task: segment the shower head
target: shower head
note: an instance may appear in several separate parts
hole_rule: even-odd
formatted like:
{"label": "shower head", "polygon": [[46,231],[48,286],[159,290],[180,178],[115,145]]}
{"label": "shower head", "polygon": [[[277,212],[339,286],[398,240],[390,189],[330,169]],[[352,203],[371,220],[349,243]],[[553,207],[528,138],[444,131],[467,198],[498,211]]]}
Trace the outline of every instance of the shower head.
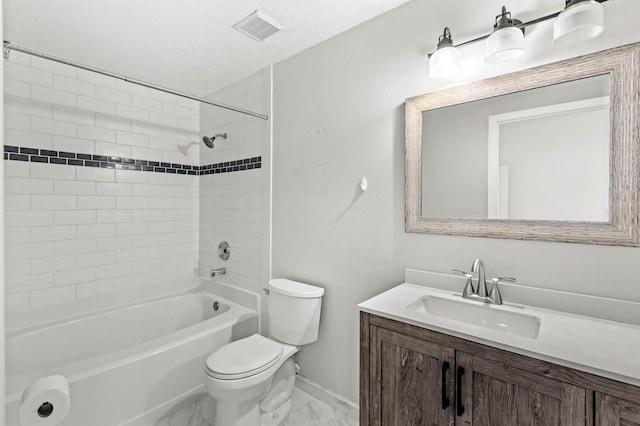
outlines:
{"label": "shower head", "polygon": [[227,137],[227,133],[220,133],[222,134],[217,134],[211,137],[203,136],[203,138],[202,139],[206,146],[210,148],[213,148],[215,139],[219,138],[226,139]]}

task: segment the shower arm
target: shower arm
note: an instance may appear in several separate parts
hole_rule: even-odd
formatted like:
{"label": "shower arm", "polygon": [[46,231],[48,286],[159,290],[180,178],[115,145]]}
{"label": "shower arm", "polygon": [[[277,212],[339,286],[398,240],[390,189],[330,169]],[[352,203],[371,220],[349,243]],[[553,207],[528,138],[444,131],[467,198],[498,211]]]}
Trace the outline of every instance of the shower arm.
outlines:
{"label": "shower arm", "polygon": [[8,59],[10,51],[13,50],[53,61],[107,76],[137,85],[167,93],[217,107],[256,117],[264,120],[268,120],[269,116],[229,105],[211,101],[206,99],[146,82],[108,71],[86,65],[42,52],[23,46],[4,41],[3,48],[4,59]]}

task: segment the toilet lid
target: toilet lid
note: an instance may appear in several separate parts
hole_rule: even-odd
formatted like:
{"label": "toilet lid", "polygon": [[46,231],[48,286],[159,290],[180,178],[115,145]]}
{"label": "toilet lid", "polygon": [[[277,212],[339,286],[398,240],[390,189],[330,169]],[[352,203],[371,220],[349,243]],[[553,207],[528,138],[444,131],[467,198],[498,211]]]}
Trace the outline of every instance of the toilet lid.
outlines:
{"label": "toilet lid", "polygon": [[229,380],[242,378],[257,374],[267,369],[277,363],[281,356],[282,352],[282,346],[277,343],[258,334],[255,334],[246,338],[235,341],[223,346],[219,349],[207,357],[206,364],[207,374],[214,378],[225,379]]}

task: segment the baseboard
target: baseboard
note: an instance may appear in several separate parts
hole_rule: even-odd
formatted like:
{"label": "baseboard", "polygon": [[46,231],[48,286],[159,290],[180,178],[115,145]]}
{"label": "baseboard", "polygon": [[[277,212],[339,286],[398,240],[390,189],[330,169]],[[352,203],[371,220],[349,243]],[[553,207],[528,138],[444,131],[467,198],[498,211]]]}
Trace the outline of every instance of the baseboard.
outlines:
{"label": "baseboard", "polygon": [[334,409],[341,412],[354,420],[359,420],[359,405],[332,391],[322,387],[322,386],[302,376],[298,375],[296,377],[296,386],[305,392],[326,403]]}

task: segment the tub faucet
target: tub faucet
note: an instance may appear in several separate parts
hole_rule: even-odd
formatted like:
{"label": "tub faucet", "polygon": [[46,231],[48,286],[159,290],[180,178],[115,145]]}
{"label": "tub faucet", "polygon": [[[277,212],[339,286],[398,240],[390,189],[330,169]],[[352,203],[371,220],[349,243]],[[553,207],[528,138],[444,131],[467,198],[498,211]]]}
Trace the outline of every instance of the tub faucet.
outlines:
{"label": "tub faucet", "polygon": [[211,277],[216,277],[220,275],[224,275],[226,274],[226,270],[225,267],[222,267],[218,268],[212,268],[210,272]]}

